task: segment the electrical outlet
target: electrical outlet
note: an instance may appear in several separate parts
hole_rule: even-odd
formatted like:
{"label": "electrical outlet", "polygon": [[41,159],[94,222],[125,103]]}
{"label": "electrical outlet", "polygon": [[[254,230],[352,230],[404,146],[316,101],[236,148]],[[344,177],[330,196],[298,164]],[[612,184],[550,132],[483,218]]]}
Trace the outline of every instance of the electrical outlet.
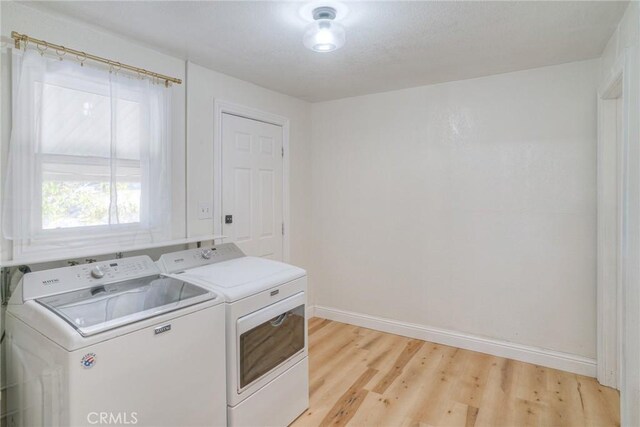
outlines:
{"label": "electrical outlet", "polygon": [[211,219],[213,218],[212,214],[212,210],[211,203],[202,201],[198,203],[198,219],[202,220],[207,219]]}

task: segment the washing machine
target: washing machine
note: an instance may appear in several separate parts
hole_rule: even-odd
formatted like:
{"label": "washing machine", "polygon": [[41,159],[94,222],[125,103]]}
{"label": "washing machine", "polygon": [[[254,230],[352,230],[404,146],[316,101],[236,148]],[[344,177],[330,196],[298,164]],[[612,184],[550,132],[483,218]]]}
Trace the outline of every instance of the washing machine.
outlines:
{"label": "washing machine", "polygon": [[201,248],[162,255],[157,263],[168,276],[205,287],[224,296],[226,312],[227,383],[228,426],[287,426],[309,407],[308,354],[306,306],[307,277],[305,270],[288,264],[258,257],[246,256],[233,242],[208,248]]}
{"label": "washing machine", "polygon": [[47,270],[26,274],[10,299],[6,319],[7,361],[7,426],[75,426],[108,425],[164,426],[226,426],[226,398],[224,306],[222,297],[210,290],[182,280],[161,275],[157,265],[147,255],[109,261]]}

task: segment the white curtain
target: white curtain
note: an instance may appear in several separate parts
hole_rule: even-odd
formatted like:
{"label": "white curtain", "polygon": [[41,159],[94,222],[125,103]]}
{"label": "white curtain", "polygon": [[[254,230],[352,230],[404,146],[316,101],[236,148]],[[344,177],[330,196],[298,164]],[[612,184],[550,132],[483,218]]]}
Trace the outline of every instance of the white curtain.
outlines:
{"label": "white curtain", "polygon": [[98,237],[103,241],[127,245],[171,239],[170,100],[171,90],[160,83],[118,70],[42,55],[34,49],[23,52],[15,51],[12,57],[13,89],[12,130],[3,204],[3,236],[36,253],[41,248],[62,247],[96,247]]}

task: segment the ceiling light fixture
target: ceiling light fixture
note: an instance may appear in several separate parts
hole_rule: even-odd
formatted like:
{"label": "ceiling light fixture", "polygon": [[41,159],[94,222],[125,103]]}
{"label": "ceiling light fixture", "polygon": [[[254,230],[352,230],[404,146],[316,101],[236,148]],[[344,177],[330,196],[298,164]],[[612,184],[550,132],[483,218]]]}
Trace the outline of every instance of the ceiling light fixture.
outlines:
{"label": "ceiling light fixture", "polygon": [[332,7],[324,6],[313,9],[312,13],[314,22],[310,24],[304,36],[303,42],[306,47],[317,52],[330,52],[341,48],[345,42],[345,31],[343,26],[335,21],[336,15],[336,9]]}

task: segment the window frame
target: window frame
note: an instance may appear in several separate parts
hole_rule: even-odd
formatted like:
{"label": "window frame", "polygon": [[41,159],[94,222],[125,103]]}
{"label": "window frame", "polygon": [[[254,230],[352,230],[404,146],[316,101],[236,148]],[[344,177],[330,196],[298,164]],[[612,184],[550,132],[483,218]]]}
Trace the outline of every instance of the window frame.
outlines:
{"label": "window frame", "polygon": [[[141,161],[137,160],[121,158],[115,159],[118,161],[135,168],[134,164],[137,163],[137,167],[140,171],[140,217],[139,221],[127,223],[92,225],[46,229],[43,226],[44,219],[42,215],[43,198],[42,193],[42,185],[45,181],[44,179],[43,166],[45,163],[54,164],[61,164],[82,166],[88,164],[73,160],[81,156],[54,154],[37,154],[36,168],[39,185],[36,189],[38,201],[40,202],[35,204],[33,211],[34,216],[31,222],[34,226],[32,231],[33,235],[43,239],[50,238],[63,237],[87,230],[92,234],[98,234],[102,231],[108,233],[115,229],[122,230],[145,230],[144,226],[145,222],[142,213],[145,208],[145,199],[142,195],[143,188],[142,181],[142,170]],[[108,164],[110,159],[101,157],[83,157],[84,160],[93,159],[96,163],[103,162]],[[70,160],[60,162],[46,161],[47,159]],[[102,181],[109,182],[109,179],[104,180],[96,179],[96,181]],[[76,173],[75,177],[82,176]],[[86,175],[87,179],[91,175]],[[121,180],[117,182],[127,182]]]}
{"label": "window frame", "polygon": [[[144,215],[150,211],[149,197],[144,194],[149,188],[147,172],[144,165],[148,160],[141,155],[140,159],[117,158],[116,161],[130,164],[137,163],[140,173],[140,221],[131,223],[94,225],[48,229],[43,229],[42,206],[43,167],[46,158],[68,159],[73,164],[73,155],[41,153],[37,152],[33,165],[36,172],[34,194],[37,198],[37,202],[31,203],[29,212],[31,233],[29,237],[13,239],[13,259],[33,258],[54,250],[60,256],[76,256],[80,253],[98,248],[102,249],[113,247],[114,251],[120,251],[122,246],[150,244],[154,242],[154,230],[149,219]],[[101,89],[101,83],[89,77],[82,80],[86,87],[80,88],[81,84],[75,83],[75,79],[68,76],[57,76],[49,81],[40,81],[35,84],[51,84],[70,89],[105,95]],[[149,102],[144,93],[132,87],[123,89],[119,98],[127,101],[138,102],[144,110],[149,108]],[[141,149],[148,147],[149,141],[145,141],[145,135],[140,135]],[[151,113],[147,109],[142,116],[142,121],[147,120],[147,115]],[[93,157],[107,162],[111,159],[107,157]],[[16,80],[12,79],[15,88]],[[83,156],[85,159],[92,156]]]}

